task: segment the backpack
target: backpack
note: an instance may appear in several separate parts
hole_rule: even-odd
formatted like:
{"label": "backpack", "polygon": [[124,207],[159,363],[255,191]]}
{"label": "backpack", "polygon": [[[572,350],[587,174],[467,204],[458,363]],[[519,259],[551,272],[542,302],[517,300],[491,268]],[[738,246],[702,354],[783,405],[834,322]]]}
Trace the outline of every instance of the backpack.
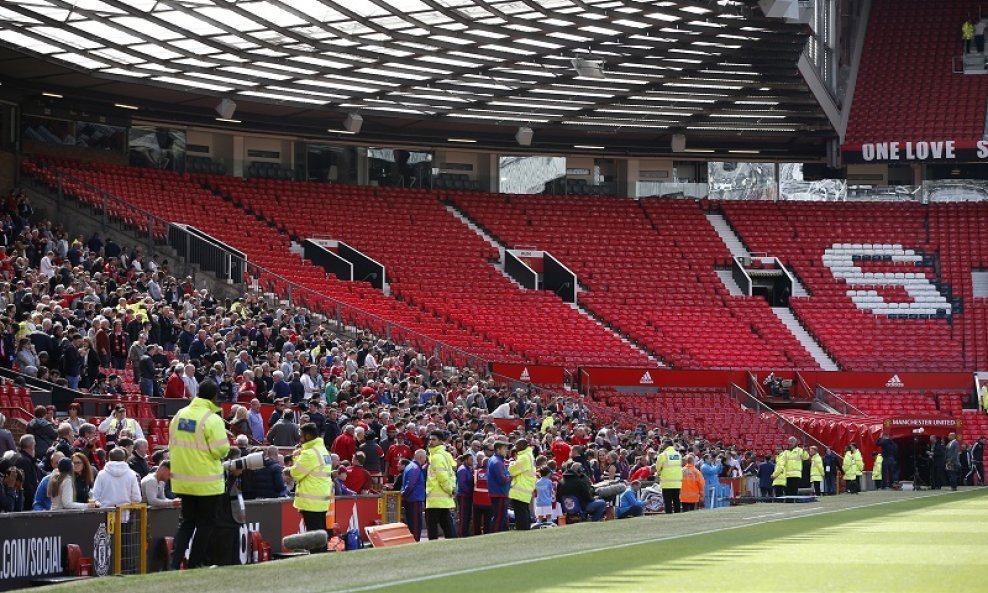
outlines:
{"label": "backpack", "polygon": [[661,488],[658,484],[654,484],[641,491],[641,498],[644,503],[645,510],[649,512],[660,512],[664,510],[664,501]]}
{"label": "backpack", "polygon": [[358,550],[362,548],[362,544],[358,529],[350,529],[344,534],[345,550],[348,551]]}

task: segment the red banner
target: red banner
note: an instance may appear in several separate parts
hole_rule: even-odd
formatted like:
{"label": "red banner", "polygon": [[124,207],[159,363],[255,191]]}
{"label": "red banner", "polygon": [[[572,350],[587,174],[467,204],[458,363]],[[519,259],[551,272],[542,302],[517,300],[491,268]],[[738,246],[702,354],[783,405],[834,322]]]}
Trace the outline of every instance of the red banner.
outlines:
{"label": "red banner", "polygon": [[645,388],[654,387],[721,387],[728,388],[732,383],[747,388],[747,372],[742,370],[730,371],[678,370],[656,368],[590,367],[581,369],[580,376],[581,386],[620,386],[629,387],[633,386]]}
{"label": "red banner", "polygon": [[563,367],[499,363],[491,363],[491,373],[497,377],[525,383],[531,383],[547,385],[562,385],[565,381]]}
{"label": "red banner", "polygon": [[934,435],[945,437],[951,432],[957,432],[960,428],[959,424],[955,418],[947,417],[921,416],[898,416],[884,420],[885,431],[895,438],[913,435],[922,436],[930,436]]}
{"label": "red banner", "polygon": [[811,387],[817,384],[832,390],[851,389],[871,389],[878,390],[893,389],[916,390],[968,390],[974,387],[974,374],[960,372],[952,373],[884,372],[803,372],[799,373]]}
{"label": "red banner", "polygon": [[[335,523],[343,533],[348,530],[352,519],[356,516],[356,522],[359,526],[361,538],[366,540],[364,529],[374,524],[381,519],[379,508],[380,496],[354,496],[350,497],[334,497]],[[281,523],[282,537],[304,532],[304,524],[298,510],[294,508],[291,500],[283,502]],[[280,550],[280,541],[273,545],[274,550]]]}

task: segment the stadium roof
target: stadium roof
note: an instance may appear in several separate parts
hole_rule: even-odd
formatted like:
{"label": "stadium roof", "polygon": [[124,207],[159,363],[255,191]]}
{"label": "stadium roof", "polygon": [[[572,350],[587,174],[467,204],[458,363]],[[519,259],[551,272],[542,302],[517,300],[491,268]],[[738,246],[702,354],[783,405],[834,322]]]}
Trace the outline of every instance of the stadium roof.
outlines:
{"label": "stadium roof", "polygon": [[[538,140],[576,141],[589,135],[621,137],[624,144],[647,146],[678,131],[694,137],[749,137],[757,142],[791,143],[802,134],[818,139],[834,134],[795,65],[809,33],[805,26],[765,17],[754,3],[725,0],[6,0],[0,4],[0,44],[8,49],[4,76],[42,88],[46,82],[124,98],[161,100],[151,87],[179,91],[170,102],[200,108],[222,96],[235,100],[244,110],[284,121],[288,115],[326,130],[326,122],[338,124],[346,113],[361,112],[372,136],[378,119],[378,129],[442,136],[454,128],[511,137],[518,125],[534,127]],[[37,69],[38,58],[57,69]],[[65,76],[67,71],[86,74],[85,78]],[[581,76],[573,60],[584,60]],[[35,58],[18,65],[15,56]],[[599,62],[603,78],[593,76]]]}

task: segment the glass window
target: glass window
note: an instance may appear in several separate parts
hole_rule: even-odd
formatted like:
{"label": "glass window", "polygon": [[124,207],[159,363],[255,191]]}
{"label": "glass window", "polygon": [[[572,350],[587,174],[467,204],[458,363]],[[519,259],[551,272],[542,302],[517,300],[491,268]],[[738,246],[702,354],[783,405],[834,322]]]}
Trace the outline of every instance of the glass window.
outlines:
{"label": "glass window", "polygon": [[370,184],[391,187],[431,187],[433,154],[426,152],[415,152],[402,149],[382,148],[368,148],[368,176]]}
{"label": "glass window", "polygon": [[504,193],[527,194],[534,194],[547,193],[556,180],[566,180],[566,158],[550,156],[502,156],[499,160],[499,190]]}

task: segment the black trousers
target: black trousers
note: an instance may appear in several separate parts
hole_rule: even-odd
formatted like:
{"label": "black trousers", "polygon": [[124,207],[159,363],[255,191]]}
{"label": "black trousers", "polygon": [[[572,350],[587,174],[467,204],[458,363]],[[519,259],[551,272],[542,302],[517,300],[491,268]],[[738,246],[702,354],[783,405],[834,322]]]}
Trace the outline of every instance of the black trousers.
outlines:
{"label": "black trousers", "polygon": [[531,506],[530,502],[525,502],[511,498],[511,505],[515,515],[515,526],[516,530],[530,530],[531,526]]}
{"label": "black trousers", "polygon": [[787,496],[796,496],[798,493],[798,491],[801,478],[797,477],[788,477],[786,481],[785,492]]}
{"label": "black trousers", "polygon": [[191,541],[191,548],[187,565],[190,569],[206,565],[208,551],[212,531],[216,521],[217,508],[222,495],[200,496],[181,494],[182,501],[179,528],[175,537],[175,547],[171,563],[173,571],[179,569]]}
{"label": "black trousers", "polygon": [[664,502],[664,510],[666,514],[681,513],[682,509],[680,499],[680,488],[663,488],[662,490]]}
{"label": "black trousers", "polygon": [[224,525],[214,527],[212,531],[210,551],[210,564],[221,566],[241,565],[239,553],[240,549],[240,526]]}
{"label": "black trousers", "polygon": [[811,483],[813,487],[814,494],[817,496],[821,496],[822,494],[822,482],[818,481],[812,481]]}
{"label": "black trousers", "polygon": [[427,533],[429,540],[436,540],[439,536],[439,529],[441,528],[446,539],[452,539],[456,538],[456,534],[452,519],[451,509],[445,508],[426,508],[425,512]]}
{"label": "black trousers", "polygon": [[459,531],[458,537],[467,537],[471,535],[471,526],[473,511],[472,496],[465,495],[463,496],[457,496],[457,527]]}
{"label": "black trousers", "polygon": [[682,503],[682,506],[683,512],[687,512],[696,510],[697,506],[697,503]]}
{"label": "black trousers", "polygon": [[482,535],[490,532],[489,528],[492,515],[491,513],[492,507],[488,506],[481,506],[473,505],[472,528],[472,535]]}
{"label": "black trousers", "polygon": [[773,493],[774,497],[781,497],[785,495],[785,485],[773,485]]}

